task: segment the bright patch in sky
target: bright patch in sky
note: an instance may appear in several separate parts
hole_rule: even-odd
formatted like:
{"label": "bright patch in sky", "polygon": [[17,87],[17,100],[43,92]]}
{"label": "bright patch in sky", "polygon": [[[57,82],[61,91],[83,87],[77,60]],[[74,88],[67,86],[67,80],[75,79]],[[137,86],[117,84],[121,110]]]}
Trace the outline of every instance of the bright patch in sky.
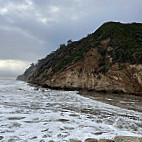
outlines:
{"label": "bright patch in sky", "polygon": [[46,24],[47,20],[47,18],[42,18],[40,19],[43,24]]}
{"label": "bright patch in sky", "polygon": [[0,14],[3,15],[7,13],[8,11],[8,9],[6,8],[1,8],[0,10]]}
{"label": "bright patch in sky", "polygon": [[23,73],[24,70],[29,67],[30,63],[28,62],[21,61],[15,60],[0,60],[0,72],[8,71],[12,72],[11,71],[16,74],[20,74]]}
{"label": "bright patch in sky", "polygon": [[53,13],[57,13],[59,10],[59,8],[55,6],[51,6],[50,8],[50,12]]}

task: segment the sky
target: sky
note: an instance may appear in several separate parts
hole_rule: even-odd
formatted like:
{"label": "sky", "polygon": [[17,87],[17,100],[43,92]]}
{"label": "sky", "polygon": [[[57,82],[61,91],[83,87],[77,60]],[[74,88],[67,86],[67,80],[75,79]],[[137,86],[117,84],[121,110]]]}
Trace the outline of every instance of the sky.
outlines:
{"label": "sky", "polygon": [[138,22],[141,23],[142,21],[142,0],[0,0],[0,77],[15,77],[23,73],[28,66],[32,63],[36,63],[37,60],[43,58],[51,52],[56,50],[60,44],[66,43],[70,39],[74,40],[72,41],[78,40],[90,33],[94,32],[95,30],[105,22],[112,21],[116,21],[126,23]]}

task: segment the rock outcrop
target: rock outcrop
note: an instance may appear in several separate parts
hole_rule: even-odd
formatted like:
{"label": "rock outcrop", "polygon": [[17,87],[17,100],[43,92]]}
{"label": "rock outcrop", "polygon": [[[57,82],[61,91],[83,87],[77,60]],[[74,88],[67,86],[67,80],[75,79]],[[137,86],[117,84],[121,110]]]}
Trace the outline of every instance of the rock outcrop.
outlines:
{"label": "rock outcrop", "polygon": [[114,138],[114,142],[142,142],[142,138],[129,136],[117,136]]}
{"label": "rock outcrop", "polygon": [[114,140],[106,139],[101,139],[97,142],[114,142]]}
{"label": "rock outcrop", "polygon": [[[126,136],[117,136],[113,139],[115,140],[109,139],[102,139],[98,140],[93,138],[88,138],[83,142],[142,142],[142,138],[140,137]],[[82,142],[79,140],[74,140],[72,139],[67,142]],[[51,140],[51,141],[48,142],[55,142]]]}
{"label": "rock outcrop", "polygon": [[49,55],[44,59],[40,60],[37,65],[26,70],[26,72],[21,76],[17,78],[26,81],[48,87],[54,88],[75,90],[82,89],[107,92],[110,93],[125,93],[129,94],[142,95],[142,24],[132,23],[134,24],[124,24],[111,22],[103,25],[94,33],[89,35],[81,40],[69,44],[69,45],[62,47],[53,53]]}
{"label": "rock outcrop", "polygon": [[98,140],[97,139],[89,138],[84,141],[86,142],[98,142]]}

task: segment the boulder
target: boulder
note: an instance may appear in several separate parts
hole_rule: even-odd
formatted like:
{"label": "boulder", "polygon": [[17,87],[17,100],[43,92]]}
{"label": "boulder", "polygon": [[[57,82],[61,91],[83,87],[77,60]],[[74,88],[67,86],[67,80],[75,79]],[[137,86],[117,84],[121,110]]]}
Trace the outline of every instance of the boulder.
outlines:
{"label": "boulder", "polygon": [[138,137],[128,136],[116,136],[114,139],[115,142],[142,142],[142,138]]}
{"label": "boulder", "polygon": [[98,140],[93,138],[89,138],[84,141],[86,142],[98,142]]}
{"label": "boulder", "polygon": [[114,142],[114,140],[106,139],[100,139],[99,142]]}
{"label": "boulder", "polygon": [[76,140],[72,139],[68,142],[82,142],[80,140]]}
{"label": "boulder", "polygon": [[2,136],[0,136],[0,140],[1,140],[5,137]]}

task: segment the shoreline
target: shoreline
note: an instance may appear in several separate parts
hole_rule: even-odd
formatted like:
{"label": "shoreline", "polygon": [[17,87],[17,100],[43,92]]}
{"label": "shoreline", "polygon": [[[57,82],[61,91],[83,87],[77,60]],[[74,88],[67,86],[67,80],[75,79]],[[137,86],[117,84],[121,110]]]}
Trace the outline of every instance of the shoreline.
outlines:
{"label": "shoreline", "polygon": [[[35,88],[35,90],[37,90],[41,88],[43,88],[42,92],[43,91],[44,93],[44,89],[58,90],[61,91],[76,91],[79,95],[89,98],[90,96],[92,100],[93,99],[101,102],[110,104],[111,105],[121,107],[126,109],[130,109],[138,112],[142,112],[142,109],[140,107],[139,108],[135,108],[135,106],[133,106],[133,104],[138,103],[139,107],[140,105],[142,105],[142,97],[141,95],[137,95],[122,93],[110,93],[98,91],[83,89],[79,89],[63,88],[59,88],[42,85],[37,84],[33,83],[28,83],[27,81],[28,85],[36,87]],[[126,106],[124,105],[127,104]]]}

